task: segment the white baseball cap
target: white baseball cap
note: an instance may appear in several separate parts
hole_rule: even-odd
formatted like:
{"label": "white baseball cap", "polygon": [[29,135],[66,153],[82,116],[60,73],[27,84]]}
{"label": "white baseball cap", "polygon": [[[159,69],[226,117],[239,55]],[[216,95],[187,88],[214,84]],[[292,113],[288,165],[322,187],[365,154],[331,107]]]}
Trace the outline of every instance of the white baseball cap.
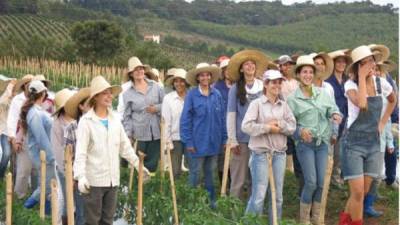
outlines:
{"label": "white baseball cap", "polygon": [[43,91],[47,91],[48,90],[47,88],[42,81],[38,80],[34,80],[30,82],[29,87],[29,92],[32,93],[39,93]]}
{"label": "white baseball cap", "polygon": [[267,70],[263,75],[263,81],[266,82],[264,81],[268,80],[285,79],[281,73],[280,71],[276,70]]}
{"label": "white baseball cap", "polygon": [[225,59],[221,61],[219,66],[221,69],[228,66],[230,59]]}

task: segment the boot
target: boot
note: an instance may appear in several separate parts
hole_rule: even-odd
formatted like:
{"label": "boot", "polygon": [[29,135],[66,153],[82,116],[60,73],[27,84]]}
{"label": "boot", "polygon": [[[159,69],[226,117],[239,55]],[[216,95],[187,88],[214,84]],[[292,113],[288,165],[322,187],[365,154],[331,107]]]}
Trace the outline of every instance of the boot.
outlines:
{"label": "boot", "polygon": [[359,220],[357,221],[352,221],[348,224],[351,225],[362,225],[363,224],[363,220]]}
{"label": "boot", "polygon": [[310,218],[311,204],[307,204],[300,202],[300,223],[308,225],[312,224],[310,222]]}
{"label": "boot", "polygon": [[311,217],[311,223],[314,225],[325,225],[324,221],[324,217],[322,220],[320,224],[319,218],[321,209],[321,203],[317,202],[313,202],[312,204]]}
{"label": "boot", "polygon": [[350,214],[349,214],[345,212],[341,212],[339,217],[339,221],[338,225],[350,225],[351,219],[351,218]]}
{"label": "boot", "polygon": [[383,212],[379,211],[376,211],[373,206],[374,203],[376,199],[376,196],[369,194],[367,194],[364,199],[364,215],[368,217],[379,217],[383,215]]}

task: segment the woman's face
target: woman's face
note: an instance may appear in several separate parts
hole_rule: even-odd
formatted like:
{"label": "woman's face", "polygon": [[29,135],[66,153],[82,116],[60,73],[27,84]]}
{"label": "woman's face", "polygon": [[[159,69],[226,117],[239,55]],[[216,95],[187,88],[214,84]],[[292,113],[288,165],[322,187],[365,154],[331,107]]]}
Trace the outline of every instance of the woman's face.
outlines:
{"label": "woman's face", "polygon": [[211,73],[209,72],[202,72],[197,75],[197,80],[199,83],[199,85],[204,86],[209,86],[211,83]]}
{"label": "woman's face", "polygon": [[339,57],[335,59],[334,64],[335,71],[339,72],[340,73],[344,73],[345,70],[347,65],[346,59],[343,57]]}
{"label": "woman's face", "polygon": [[186,91],[186,83],[184,79],[180,78],[175,78],[173,81],[173,85],[176,91],[178,92],[182,92]]}
{"label": "woman's face", "polygon": [[112,106],[113,95],[112,94],[111,88],[109,88],[105,90],[98,94],[94,97],[96,106],[101,107],[107,107],[107,108]]}
{"label": "woman's face", "polygon": [[326,65],[324,59],[322,57],[318,57],[314,59],[314,64],[315,64],[318,71],[320,72],[324,72],[326,68]]}
{"label": "woman's face", "polygon": [[278,96],[281,91],[281,89],[282,79],[277,79],[273,80],[268,80],[264,82],[264,87],[266,90],[267,94],[269,94],[275,97]]}
{"label": "woman's face", "polygon": [[248,60],[241,65],[241,67],[240,71],[244,73],[245,77],[245,78],[249,79],[253,79],[255,76],[256,69],[256,65],[254,61]]}
{"label": "woman's face", "polygon": [[299,75],[300,81],[303,85],[308,86],[312,85],[313,81],[314,73],[313,67],[311,66],[306,66],[308,65],[304,66],[303,66],[299,72]]}
{"label": "woman's face", "polygon": [[140,66],[139,66],[135,68],[134,71],[131,72],[130,77],[134,80],[141,80],[145,78],[145,71],[144,67]]}
{"label": "woman's face", "polygon": [[378,76],[382,77],[383,75],[381,71],[379,66],[376,65],[375,68],[375,75]]}

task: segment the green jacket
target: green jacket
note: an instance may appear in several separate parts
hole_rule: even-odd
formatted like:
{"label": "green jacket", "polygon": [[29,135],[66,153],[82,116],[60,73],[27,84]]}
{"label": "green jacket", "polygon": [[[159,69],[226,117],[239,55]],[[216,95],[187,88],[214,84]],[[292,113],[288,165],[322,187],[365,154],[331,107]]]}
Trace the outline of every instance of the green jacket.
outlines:
{"label": "green jacket", "polygon": [[330,119],[334,113],[341,114],[333,99],[322,89],[314,86],[312,86],[312,92],[313,94],[311,98],[308,98],[304,96],[299,86],[288,98],[287,102],[293,113],[296,119],[297,123],[297,127],[294,136],[296,140],[296,145],[300,139],[300,131],[302,128],[306,128],[310,130],[314,139],[316,138],[317,144],[324,142],[329,145],[330,141],[331,133],[332,132]]}

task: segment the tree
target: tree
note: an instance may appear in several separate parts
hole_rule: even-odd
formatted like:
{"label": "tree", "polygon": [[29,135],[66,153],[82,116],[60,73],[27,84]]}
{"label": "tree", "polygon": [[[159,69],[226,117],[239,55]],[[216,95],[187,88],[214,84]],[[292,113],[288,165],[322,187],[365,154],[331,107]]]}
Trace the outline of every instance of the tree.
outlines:
{"label": "tree", "polygon": [[71,37],[74,42],[76,46],[78,55],[82,58],[82,60],[89,63],[93,63],[97,61],[101,61],[115,57],[121,50],[123,46],[124,37],[124,33],[120,26],[114,23],[105,21],[88,21],[84,22],[79,22],[73,25],[71,32]]}

